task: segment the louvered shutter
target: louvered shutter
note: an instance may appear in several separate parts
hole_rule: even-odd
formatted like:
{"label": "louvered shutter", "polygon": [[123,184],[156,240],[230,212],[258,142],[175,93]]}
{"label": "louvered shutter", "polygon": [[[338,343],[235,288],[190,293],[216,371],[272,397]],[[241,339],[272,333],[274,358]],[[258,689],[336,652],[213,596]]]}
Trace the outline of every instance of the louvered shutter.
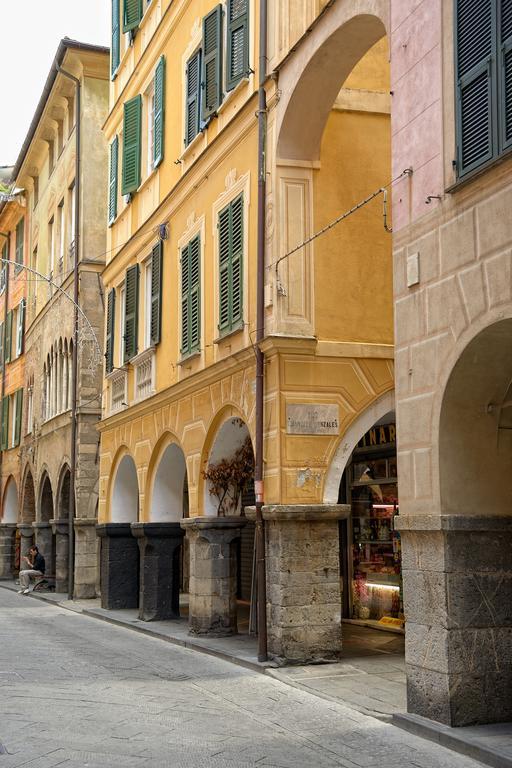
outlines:
{"label": "louvered shutter", "polygon": [[15,272],[19,272],[21,267],[23,264],[24,233],[24,219],[21,219],[18,223],[16,229],[16,242],[15,261],[16,263],[15,268]]}
{"label": "louvered shutter", "polygon": [[4,359],[4,322],[0,323],[0,369],[3,369]]}
{"label": "louvered shutter", "polygon": [[125,320],[124,343],[124,362],[126,363],[137,354],[138,346],[138,296],[139,268],[137,264],[127,270],[125,280]]}
{"label": "louvered shutter", "polygon": [[154,134],[153,161],[153,167],[157,167],[162,162],[164,155],[165,105],[165,57],[161,55],[155,71],[155,76],[154,119]]}
{"label": "louvered shutter", "polygon": [[227,41],[226,64],[226,84],[227,90],[232,90],[241,79],[249,73],[249,15],[248,0],[227,0]]}
{"label": "louvered shutter", "polygon": [[199,131],[199,101],[200,67],[201,54],[199,50],[187,63],[186,80],[186,110],[185,133],[185,145],[189,145]]}
{"label": "louvered shutter", "polygon": [[115,323],[115,289],[111,289],[108,295],[107,304],[106,336],[106,351],[105,355],[106,365],[106,372],[109,373],[113,370],[114,365],[113,363],[114,345]]}
{"label": "louvered shutter", "polygon": [[117,215],[118,176],[118,155],[119,143],[118,136],[115,136],[110,146],[110,159],[109,182],[109,193],[108,216],[108,224],[110,225],[114,222]]}
{"label": "louvered shutter", "polygon": [[219,332],[228,332],[239,326],[243,319],[243,196],[242,194],[219,213]]}
{"label": "louvered shutter", "polygon": [[19,445],[21,436],[22,415],[23,405],[23,388],[21,388],[16,391],[15,414],[14,442],[13,447]]}
{"label": "louvered shutter", "polygon": [[498,71],[499,77],[501,118],[500,123],[501,132],[500,141],[501,149],[506,149],[512,146],[512,0],[499,0],[499,44],[498,48],[499,58],[499,67]]}
{"label": "louvered shutter", "polygon": [[493,91],[495,79],[495,62],[493,57],[495,25],[495,0],[457,0],[456,34],[457,93],[458,131],[458,171],[460,177],[476,168],[493,156],[495,144],[496,121],[493,115]]}
{"label": "louvered shutter", "polygon": [[138,95],[124,104],[123,143],[122,176],[122,194],[125,195],[136,191],[140,184],[141,146],[141,125],[142,97]]}
{"label": "louvered shutter", "polygon": [[151,299],[150,344],[155,345],[160,342],[161,332],[161,314],[162,292],[162,257],[163,245],[161,240],[154,247],[152,251],[151,274]]}
{"label": "louvered shutter", "polygon": [[218,5],[203,19],[202,60],[202,98],[201,102],[202,108],[202,120],[206,120],[217,111],[222,99],[222,6]]}
{"label": "louvered shutter", "polygon": [[143,15],[143,0],[123,0],[123,32],[125,33],[138,27]]}
{"label": "louvered shutter", "polygon": [[201,299],[200,292],[200,238],[198,234],[182,251],[181,258],[182,279],[181,284],[182,303],[181,344],[181,355],[187,355],[198,349],[200,344],[200,303]]}
{"label": "louvered shutter", "polygon": [[120,23],[119,4],[120,0],[112,0],[112,9],[111,52],[111,77],[113,80],[120,63]]}
{"label": "louvered shutter", "polygon": [[1,436],[1,449],[5,451],[8,447],[9,421],[9,396],[5,396],[2,401],[2,413]]}
{"label": "louvered shutter", "polygon": [[18,323],[17,334],[16,349],[17,355],[21,355],[24,350],[24,342],[25,320],[25,299],[22,299],[19,305],[18,312]]}
{"label": "louvered shutter", "polygon": [[4,362],[11,362],[11,353],[12,331],[12,310],[7,313],[5,329],[4,355]]}

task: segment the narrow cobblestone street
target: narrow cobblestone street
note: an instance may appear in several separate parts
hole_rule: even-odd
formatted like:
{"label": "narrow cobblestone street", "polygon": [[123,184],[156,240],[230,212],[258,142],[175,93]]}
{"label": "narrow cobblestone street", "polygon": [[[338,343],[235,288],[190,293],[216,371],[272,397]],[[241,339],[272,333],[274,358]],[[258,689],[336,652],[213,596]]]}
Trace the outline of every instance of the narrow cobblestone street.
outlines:
{"label": "narrow cobblestone street", "polygon": [[21,596],[0,589],[0,768],[107,767],[138,768],[144,766],[239,768],[357,767],[476,768],[480,764],[402,731],[386,723],[296,689],[268,677],[219,660]]}

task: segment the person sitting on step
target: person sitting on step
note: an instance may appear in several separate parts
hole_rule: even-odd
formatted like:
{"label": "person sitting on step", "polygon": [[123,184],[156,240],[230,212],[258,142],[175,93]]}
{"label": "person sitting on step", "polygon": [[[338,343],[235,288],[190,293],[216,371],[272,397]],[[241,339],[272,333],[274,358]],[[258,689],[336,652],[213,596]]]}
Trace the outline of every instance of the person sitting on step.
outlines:
{"label": "person sitting on step", "polygon": [[32,545],[29,550],[29,556],[21,558],[28,564],[28,568],[20,571],[19,576],[20,585],[21,589],[17,592],[20,594],[28,594],[30,591],[30,579],[32,578],[36,579],[44,576],[45,570],[45,559],[40,553],[36,545]]}

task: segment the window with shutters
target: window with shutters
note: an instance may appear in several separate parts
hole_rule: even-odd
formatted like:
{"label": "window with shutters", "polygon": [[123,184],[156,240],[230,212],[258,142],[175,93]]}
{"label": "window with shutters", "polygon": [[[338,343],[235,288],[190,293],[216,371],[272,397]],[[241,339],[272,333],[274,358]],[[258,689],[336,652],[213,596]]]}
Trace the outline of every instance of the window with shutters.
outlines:
{"label": "window with shutters", "polygon": [[202,47],[202,66],[201,87],[202,91],[201,102],[201,114],[203,122],[215,114],[222,101],[222,6],[218,4],[203,20]]}
{"label": "window with shutters", "polygon": [[15,311],[16,344],[16,357],[22,354],[24,349],[25,316],[25,301],[23,298]]}
{"label": "window with shutters", "polygon": [[226,57],[226,86],[227,90],[233,89],[239,81],[248,75],[249,71],[249,0],[227,0],[227,34]]}
{"label": "window with shutters", "polygon": [[139,265],[137,264],[128,269],[126,273],[125,282],[124,339],[124,347],[123,362],[126,363],[137,354],[138,348],[138,302],[139,280]]}
{"label": "window with shutters", "polygon": [[114,364],[115,326],[115,302],[116,294],[115,289],[111,289],[108,294],[107,303],[106,334],[105,356],[106,366],[106,373],[113,372]]}
{"label": "window with shutters", "polygon": [[5,325],[4,344],[4,362],[10,362],[11,360],[12,331],[12,327],[13,313],[11,309],[7,314],[6,319]]}
{"label": "window with shutters", "polygon": [[111,42],[111,79],[115,79],[120,62],[120,0],[112,0],[111,19],[112,17]]}
{"label": "window with shutters", "polygon": [[23,397],[23,389],[21,388],[16,391],[11,397],[11,411],[12,415],[11,424],[11,447],[16,447],[20,444],[22,417]]}
{"label": "window with shutters", "polygon": [[200,114],[201,116],[200,104],[201,50],[198,50],[188,61],[186,69],[186,79],[185,132],[184,142],[187,147],[198,134],[200,130]]}
{"label": "window with shutters", "polygon": [[123,32],[134,32],[137,28],[143,16],[143,0],[123,0]]}
{"label": "window with shutters", "polygon": [[219,331],[221,335],[243,326],[243,280],[244,206],[243,195],[239,195],[228,205],[220,211],[218,220],[219,286]]}
{"label": "window with shutters", "polygon": [[124,104],[123,139],[122,182],[122,194],[125,195],[135,192],[140,185],[141,177],[141,130],[142,108],[142,97],[138,95]]}
{"label": "window with shutters", "polygon": [[23,264],[24,256],[24,217],[18,223],[16,227],[16,239],[15,262],[15,266],[14,270],[17,274],[21,269]]}
{"label": "window with shutters", "polygon": [[147,126],[147,141],[146,154],[147,158],[146,167],[146,175],[150,175],[153,169],[154,146],[155,136],[155,85],[154,80],[151,82],[144,95],[144,107],[146,115],[145,121]]}
{"label": "window with shutters", "polygon": [[110,145],[110,157],[109,180],[108,225],[110,225],[114,222],[117,216],[118,181],[118,158],[119,140],[117,135],[116,135]]}
{"label": "window with shutters", "polygon": [[165,57],[161,55],[155,71],[153,105],[153,122],[151,163],[153,168],[158,167],[164,158],[165,116]]}
{"label": "window with shutters", "polygon": [[150,344],[155,345],[159,343],[161,338],[161,318],[162,296],[162,280],[163,258],[163,242],[160,241],[153,247],[151,259],[151,279],[150,284],[151,288],[150,303]]}
{"label": "window with shutters", "polygon": [[144,350],[151,346],[151,309],[152,287],[152,259],[151,257],[145,262],[144,277],[145,314],[144,317]]}
{"label": "window with shutters", "polygon": [[181,251],[181,355],[185,357],[199,351],[201,334],[200,320],[201,304],[200,277],[201,266],[200,261],[200,235],[196,235]]}
{"label": "window with shutters", "polygon": [[512,0],[455,0],[456,13],[455,30],[457,112],[457,176],[462,177],[478,169],[507,150],[512,145]]}
{"label": "window with shutters", "polygon": [[2,248],[2,262],[0,265],[0,295],[5,290],[7,278],[7,271],[8,265],[4,262],[9,259],[9,240],[6,240]]}
{"label": "window with shutters", "polygon": [[4,324],[2,321],[0,324],[0,370],[3,370],[4,362],[4,351],[5,347],[4,345],[5,335],[5,331]]}
{"label": "window with shutters", "polygon": [[5,396],[2,400],[1,417],[1,442],[0,446],[2,450],[7,450],[9,441],[9,396]]}

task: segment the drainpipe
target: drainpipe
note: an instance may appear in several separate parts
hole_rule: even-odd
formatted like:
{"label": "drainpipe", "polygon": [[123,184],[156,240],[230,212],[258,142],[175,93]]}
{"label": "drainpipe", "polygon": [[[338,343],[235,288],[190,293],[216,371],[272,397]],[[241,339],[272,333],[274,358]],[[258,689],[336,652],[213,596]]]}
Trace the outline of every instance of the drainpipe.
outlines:
{"label": "drainpipe", "polygon": [[72,81],[76,88],[76,122],[75,126],[76,136],[75,181],[75,223],[74,242],[75,246],[74,267],[74,289],[73,293],[74,307],[74,322],[72,368],[71,430],[70,463],[70,481],[68,519],[68,537],[69,541],[68,568],[68,599],[72,600],[74,596],[74,529],[75,507],[75,482],[77,463],[76,445],[77,427],[77,380],[78,366],[79,274],[78,265],[80,250],[79,246],[80,222],[80,186],[81,116],[81,85],[79,79],[62,68],[56,60],[55,65],[58,72]]}
{"label": "drainpipe", "polygon": [[255,467],[256,525],[257,594],[258,642],[258,660],[262,662],[268,660],[267,638],[265,533],[262,509],[264,502],[264,461],[263,457],[264,437],[264,353],[260,347],[265,335],[265,313],[264,296],[265,274],[265,241],[266,237],[265,218],[266,190],[266,147],[267,109],[265,85],[267,70],[267,0],[261,0],[260,5],[258,118],[258,186],[257,241],[257,312],[256,349],[256,436]]}
{"label": "drainpipe", "polygon": [[[0,269],[5,269],[6,280],[5,284],[4,303],[4,312],[3,339],[5,344],[5,333],[8,311],[9,289],[9,284],[10,264],[1,263]],[[5,356],[5,349],[2,344],[4,359],[0,363],[2,367],[1,395],[0,406],[1,408],[3,405],[3,400],[5,396],[6,369]],[[0,490],[1,488],[1,480],[3,464],[3,450],[0,450]],[[10,233],[0,232],[0,235],[6,238],[9,245],[9,250],[8,257],[10,260]]]}

